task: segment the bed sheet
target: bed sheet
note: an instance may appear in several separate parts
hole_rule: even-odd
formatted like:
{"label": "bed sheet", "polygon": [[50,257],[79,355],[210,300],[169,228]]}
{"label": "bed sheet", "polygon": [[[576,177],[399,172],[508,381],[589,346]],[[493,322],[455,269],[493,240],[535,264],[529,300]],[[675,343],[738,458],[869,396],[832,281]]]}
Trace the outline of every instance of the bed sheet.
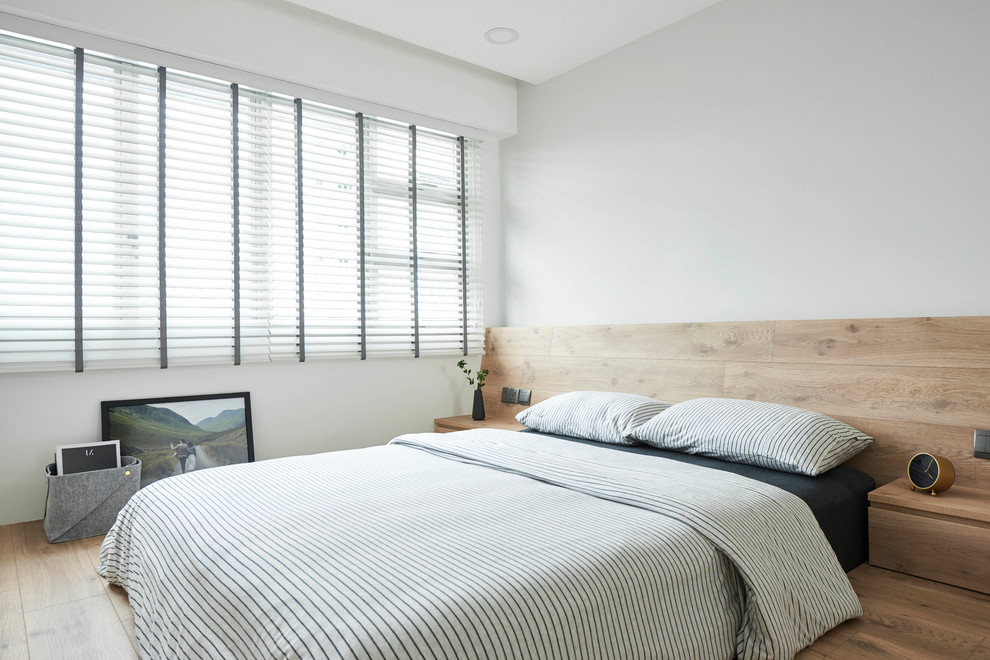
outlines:
{"label": "bed sheet", "polygon": [[[733,473],[773,485],[797,496],[809,506],[835,553],[844,571],[848,572],[868,560],[868,493],[876,488],[876,480],[861,471],[846,465],[841,465],[816,477],[778,471],[762,467],[725,461],[709,457],[643,446],[608,445],[615,450],[677,461]],[[531,430],[525,430],[520,433],[546,435],[581,444],[600,444],[593,441],[552,434],[541,434]]]}

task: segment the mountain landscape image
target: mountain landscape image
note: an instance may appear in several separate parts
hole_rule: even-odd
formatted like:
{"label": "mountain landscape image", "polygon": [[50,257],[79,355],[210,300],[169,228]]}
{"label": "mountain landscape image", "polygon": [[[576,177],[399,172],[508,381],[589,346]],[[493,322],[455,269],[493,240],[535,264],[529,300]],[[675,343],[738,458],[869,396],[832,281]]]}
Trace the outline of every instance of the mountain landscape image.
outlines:
{"label": "mountain landscape image", "polygon": [[233,410],[225,410],[218,415],[204,419],[197,423],[196,426],[205,430],[216,432],[229,430],[245,426],[244,408]]}
{"label": "mountain landscape image", "polygon": [[[223,409],[194,423],[172,408],[181,410],[194,404],[188,403],[116,406],[108,409],[109,440],[120,440],[122,454],[135,456],[142,461],[141,487],[163,478],[182,473],[182,467],[173,446],[184,442],[189,448],[189,456],[185,463],[185,472],[248,461],[246,419],[243,398],[217,400],[213,402]],[[228,404],[242,407],[225,408]]]}

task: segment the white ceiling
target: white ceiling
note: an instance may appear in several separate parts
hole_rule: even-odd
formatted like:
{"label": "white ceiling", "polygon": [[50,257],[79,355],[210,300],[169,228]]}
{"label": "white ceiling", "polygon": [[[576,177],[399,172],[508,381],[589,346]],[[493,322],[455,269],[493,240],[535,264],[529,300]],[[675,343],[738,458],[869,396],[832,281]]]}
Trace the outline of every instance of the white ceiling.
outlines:
{"label": "white ceiling", "polygon": [[[437,52],[534,84],[538,84],[684,18],[721,0],[289,0],[288,1]],[[484,33],[494,27],[514,28],[520,35],[516,42],[504,45],[492,44],[485,40]]]}

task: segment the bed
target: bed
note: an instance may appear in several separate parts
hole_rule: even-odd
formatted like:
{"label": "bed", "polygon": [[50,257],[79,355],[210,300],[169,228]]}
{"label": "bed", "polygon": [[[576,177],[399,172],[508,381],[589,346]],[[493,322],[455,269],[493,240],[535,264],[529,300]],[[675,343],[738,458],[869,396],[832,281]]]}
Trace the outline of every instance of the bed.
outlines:
{"label": "bed", "polygon": [[[682,462],[736,474],[775,486],[796,496],[807,504],[836,555],[844,571],[848,572],[868,560],[868,493],[876,488],[876,481],[870,476],[857,469],[844,465],[840,465],[819,476],[813,477],[727,461],[709,457],[664,450],[645,446],[610,446],[613,450],[634,453],[639,455]],[[554,434],[548,434],[573,443],[596,445],[595,441]],[[523,434],[536,434],[530,430],[523,430]]]}
{"label": "bed", "polygon": [[457,433],[401,435],[386,446],[216,468],[164,479],[138,492],[121,513],[101,548],[100,574],[128,590],[142,658],[333,658],[789,658],[834,626],[862,612],[835,550],[803,497],[747,474],[666,456],[662,452],[579,441],[549,434],[474,429]]}

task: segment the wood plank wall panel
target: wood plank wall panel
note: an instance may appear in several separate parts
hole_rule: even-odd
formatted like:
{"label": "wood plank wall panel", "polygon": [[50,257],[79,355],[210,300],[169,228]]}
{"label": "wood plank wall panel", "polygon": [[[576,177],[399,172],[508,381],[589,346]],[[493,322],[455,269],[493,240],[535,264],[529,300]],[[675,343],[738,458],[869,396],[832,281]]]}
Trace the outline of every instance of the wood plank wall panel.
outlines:
{"label": "wood plank wall panel", "polygon": [[777,321],[775,328],[773,362],[856,364],[896,366],[917,366],[975,368],[990,368],[990,317],[915,318],[847,320]]}
{"label": "wood plank wall panel", "polygon": [[955,464],[958,484],[990,488],[990,461],[972,458],[972,429],[990,427],[990,317],[943,317],[937,318],[863,319],[721,323],[589,326],[488,329],[483,366],[492,370],[484,392],[489,416],[513,417],[523,406],[499,402],[501,386],[532,389],[534,403],[560,392],[579,390],[624,391],[671,401],[713,396],[770,401],[815,410],[850,423],[876,438],[874,445],[850,462],[883,483],[904,475],[909,458],[922,450],[942,454]]}
{"label": "wood plank wall panel", "polygon": [[727,322],[722,323],[648,324],[601,326],[554,327],[551,354],[555,356],[611,357],[732,361],[770,361],[773,348],[773,322]]}
{"label": "wood plank wall panel", "polygon": [[[517,414],[527,406],[515,404],[502,403],[497,395],[491,402],[486,394],[485,403],[486,415],[490,417],[494,417],[502,419],[514,419]],[[563,391],[557,391],[542,389],[533,390],[531,404],[536,404],[553,396],[564,393]]]}
{"label": "wood plank wall panel", "polygon": [[[977,466],[988,461],[980,461],[972,457],[973,428],[872,419],[841,415],[841,420],[874,437],[876,442],[847,463],[851,466],[869,473],[877,480],[880,485],[906,475],[906,466],[911,457],[920,452],[928,452],[947,457],[955,466],[958,484],[976,484],[984,478]],[[990,479],[985,482],[990,488]]]}
{"label": "wood plank wall panel", "polygon": [[549,389],[562,392],[572,391],[574,381],[580,381],[583,389],[628,392],[663,399],[681,400],[707,396],[719,396],[722,390],[723,368],[722,364],[700,361],[676,360],[629,359],[623,358],[605,359],[576,357],[572,358],[507,356],[497,359],[497,374],[508,373],[519,379],[517,387]]}
{"label": "wood plank wall panel", "polygon": [[990,421],[990,370],[924,367],[892,367],[847,365],[726,363],[724,397],[777,402],[818,411],[833,416],[853,416],[897,421],[977,427]]}
{"label": "wood plank wall panel", "polygon": [[553,329],[549,327],[507,327],[498,329],[498,332],[492,333],[486,332],[485,345],[485,355],[491,357],[498,357],[504,355],[537,356],[542,355],[549,356]]}
{"label": "wood plank wall panel", "polygon": [[[534,390],[534,404],[544,399],[547,392],[560,393],[574,390],[572,383],[581,382],[580,389],[636,393],[663,400],[676,401],[702,397],[721,396],[724,367],[721,363],[689,360],[667,360],[618,358],[552,357],[503,355],[487,363],[490,373],[487,382],[512,382],[509,386]],[[500,403],[501,386],[484,388],[486,411],[490,414],[517,413],[522,407]]]}

